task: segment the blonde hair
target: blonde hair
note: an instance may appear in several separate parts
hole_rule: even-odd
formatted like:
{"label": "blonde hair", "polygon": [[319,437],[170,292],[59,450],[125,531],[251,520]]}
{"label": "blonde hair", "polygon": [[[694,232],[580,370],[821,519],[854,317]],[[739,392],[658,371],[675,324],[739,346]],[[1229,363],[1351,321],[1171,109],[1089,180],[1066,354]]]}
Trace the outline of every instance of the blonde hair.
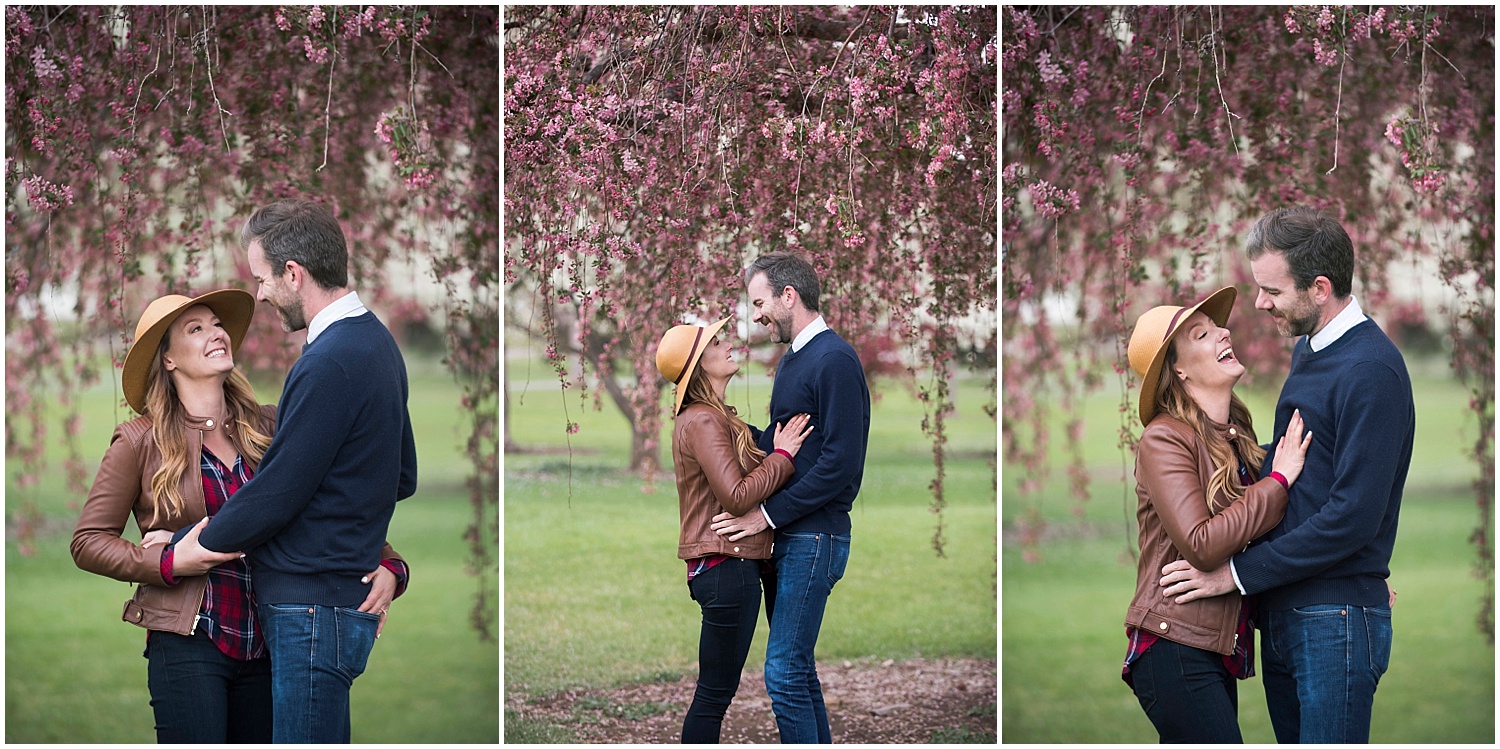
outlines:
{"label": "blonde hair", "polygon": [[738,417],[736,409],[724,403],[714,390],[700,365],[696,368],[686,384],[683,402],[684,407],[692,403],[702,403],[714,409],[728,418],[735,435],[735,443],[737,455],[742,471],[747,468],[749,458],[763,459],[767,454],[758,448],[746,423]]}
{"label": "blonde hair", "polygon": [[[1207,446],[1215,469],[1206,488],[1206,500],[1209,511],[1214,514],[1245,494],[1245,488],[1238,479],[1238,461],[1243,460],[1250,475],[1258,476],[1264,461],[1265,450],[1257,443],[1249,408],[1231,391],[1229,422],[1237,428],[1231,442],[1220,435],[1206,414],[1188,393],[1181,380],[1170,371],[1176,360],[1175,338],[1169,346],[1157,387],[1156,402],[1158,411],[1188,424]],[[1227,500],[1223,506],[1215,501],[1222,494]]]}
{"label": "blonde hair", "polygon": [[[150,481],[156,506],[153,510],[163,518],[184,514],[185,502],[180,489],[181,480],[197,457],[188,455],[187,441],[180,422],[185,412],[173,380],[162,364],[170,340],[170,330],[162,339],[157,354],[150,363],[144,413],[152,419],[154,441],[161,456],[161,465]],[[258,465],[272,438],[259,430],[260,408],[250,383],[237,368],[231,370],[224,384],[225,398],[228,414],[224,428],[228,437],[242,456],[252,467]]]}

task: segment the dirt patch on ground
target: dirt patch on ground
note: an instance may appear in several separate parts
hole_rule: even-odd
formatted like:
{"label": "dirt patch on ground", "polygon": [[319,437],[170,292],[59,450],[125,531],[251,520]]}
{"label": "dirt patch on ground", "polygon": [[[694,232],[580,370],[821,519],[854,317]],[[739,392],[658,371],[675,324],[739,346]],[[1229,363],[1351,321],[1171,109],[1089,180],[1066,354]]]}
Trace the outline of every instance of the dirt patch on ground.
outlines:
{"label": "dirt patch on ground", "polygon": [[[995,661],[963,659],[868,662],[819,662],[818,670],[823,689],[834,743],[994,743],[996,738],[997,679]],[[522,695],[508,696],[506,708],[524,717],[568,729],[583,743],[680,743],[681,721],[693,697],[695,676],[687,676],[675,681],[628,685],[610,690],[571,690],[529,699]],[[721,743],[780,743],[761,671],[745,671],[736,697],[724,720]]]}

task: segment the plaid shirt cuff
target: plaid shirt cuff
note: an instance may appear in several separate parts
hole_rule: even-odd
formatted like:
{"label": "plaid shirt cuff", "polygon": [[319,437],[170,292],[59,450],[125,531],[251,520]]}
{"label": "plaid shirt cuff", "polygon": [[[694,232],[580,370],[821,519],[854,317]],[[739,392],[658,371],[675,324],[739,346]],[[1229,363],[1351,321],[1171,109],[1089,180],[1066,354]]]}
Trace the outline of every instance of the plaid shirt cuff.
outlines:
{"label": "plaid shirt cuff", "polygon": [[409,569],[404,561],[392,558],[381,560],[381,566],[394,574],[397,579],[397,587],[393,598],[398,598],[405,592],[409,578]]}
{"label": "plaid shirt cuff", "polygon": [[163,550],[159,567],[160,573],[164,581],[167,586],[175,586],[177,581],[172,574],[174,566],[174,549],[171,545]]}

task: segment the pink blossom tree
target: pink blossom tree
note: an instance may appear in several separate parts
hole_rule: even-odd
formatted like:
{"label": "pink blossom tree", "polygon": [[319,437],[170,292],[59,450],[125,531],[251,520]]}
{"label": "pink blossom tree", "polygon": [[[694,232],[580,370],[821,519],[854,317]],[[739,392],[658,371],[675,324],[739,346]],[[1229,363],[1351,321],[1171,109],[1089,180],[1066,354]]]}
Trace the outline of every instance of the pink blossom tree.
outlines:
{"label": "pink blossom tree", "polygon": [[[255,207],[291,195],[326,200],[334,207],[350,242],[352,283],[398,334],[417,322],[444,330],[447,365],[464,390],[459,406],[469,417],[473,524],[466,533],[480,586],[474,621],[487,634],[494,614],[498,439],[498,15],[496,7],[426,9],[410,6],[180,7],[8,7],[5,11],[6,362],[7,452],[21,498],[33,487],[47,463],[48,409],[63,413],[68,487],[80,497],[99,446],[77,446],[78,391],[116,373],[100,369],[101,360],[119,366],[145,301],[165,293],[196,293],[218,286],[247,286],[249,275],[237,242],[239,226]],[[280,376],[297,354],[271,315],[259,315],[240,356],[251,368]],[[38,511],[29,499],[13,503],[12,523],[26,548]],[[423,303],[406,291],[418,281],[438,286],[440,302]]]}
{"label": "pink blossom tree", "polygon": [[[1121,396],[1119,436],[1122,451],[1129,451],[1139,424],[1130,405],[1137,385],[1124,356],[1131,325],[1150,300],[1185,299],[1230,282],[1248,288],[1248,265],[1239,250],[1251,222],[1273,208],[1296,202],[1328,210],[1349,230],[1357,251],[1356,290],[1362,306],[1393,334],[1431,323],[1451,336],[1453,370],[1469,385],[1478,436],[1470,450],[1481,471],[1474,488],[1480,518],[1473,535],[1480,575],[1493,582],[1492,505],[1494,494],[1494,9],[1490,7],[1302,7],[1294,9],[1158,7],[1007,8],[1003,42],[1002,306],[1004,348],[1004,461],[1023,478],[1007,500],[1025,505],[1048,475],[1049,407],[1065,413],[1072,490],[1081,503],[1089,494],[1078,446],[1081,397],[1106,383],[1097,364],[1111,361]],[[1452,294],[1435,321],[1414,300],[1400,296],[1393,279],[1436,271]],[[1260,378],[1284,376],[1288,359],[1279,339],[1236,340],[1236,353]],[[1028,554],[1034,556],[1042,519],[1034,504],[1020,514],[1019,529]],[[1048,308],[1065,309],[1077,342],[1064,335]],[[1493,636],[1492,599],[1482,605],[1481,628]],[[1254,313],[1252,296],[1241,295],[1237,319]]]}
{"label": "pink blossom tree", "polygon": [[933,500],[941,505],[943,423],[952,406],[947,377],[965,348],[994,361],[994,326],[980,322],[978,334],[960,335],[958,321],[993,315],[996,208],[996,10],[992,7],[576,7],[508,7],[505,26],[506,282],[514,299],[530,304],[563,387],[607,392],[633,427],[631,468],[650,474],[658,468],[663,382],[653,363],[657,335],[689,313],[708,320],[731,314],[743,293],[741,271],[758,253],[787,248],[807,255],[823,278],[826,318],[867,355],[899,345],[916,353],[938,469]]}

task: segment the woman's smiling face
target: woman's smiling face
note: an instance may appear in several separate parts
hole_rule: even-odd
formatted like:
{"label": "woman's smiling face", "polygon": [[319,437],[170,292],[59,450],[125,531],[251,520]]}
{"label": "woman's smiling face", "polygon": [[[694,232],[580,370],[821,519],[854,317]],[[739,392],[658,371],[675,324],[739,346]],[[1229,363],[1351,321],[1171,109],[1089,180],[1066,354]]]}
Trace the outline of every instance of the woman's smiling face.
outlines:
{"label": "woman's smiling face", "polygon": [[1232,387],[1245,372],[1245,368],[1234,355],[1231,343],[1230,333],[1226,328],[1220,327],[1201,311],[1195,311],[1174,334],[1172,344],[1176,353],[1176,360],[1172,367],[1172,374],[1182,379],[1186,383],[1206,388]]}
{"label": "woman's smiling face", "polygon": [[169,327],[167,348],[163,361],[164,368],[175,376],[185,376],[191,378],[208,377],[227,374],[234,366],[230,337],[219,319],[208,306],[199,304],[185,310]]}
{"label": "woman's smiling face", "polygon": [[699,365],[707,376],[727,380],[737,373],[740,365],[733,358],[733,346],[716,336],[707,346],[699,361]]}

